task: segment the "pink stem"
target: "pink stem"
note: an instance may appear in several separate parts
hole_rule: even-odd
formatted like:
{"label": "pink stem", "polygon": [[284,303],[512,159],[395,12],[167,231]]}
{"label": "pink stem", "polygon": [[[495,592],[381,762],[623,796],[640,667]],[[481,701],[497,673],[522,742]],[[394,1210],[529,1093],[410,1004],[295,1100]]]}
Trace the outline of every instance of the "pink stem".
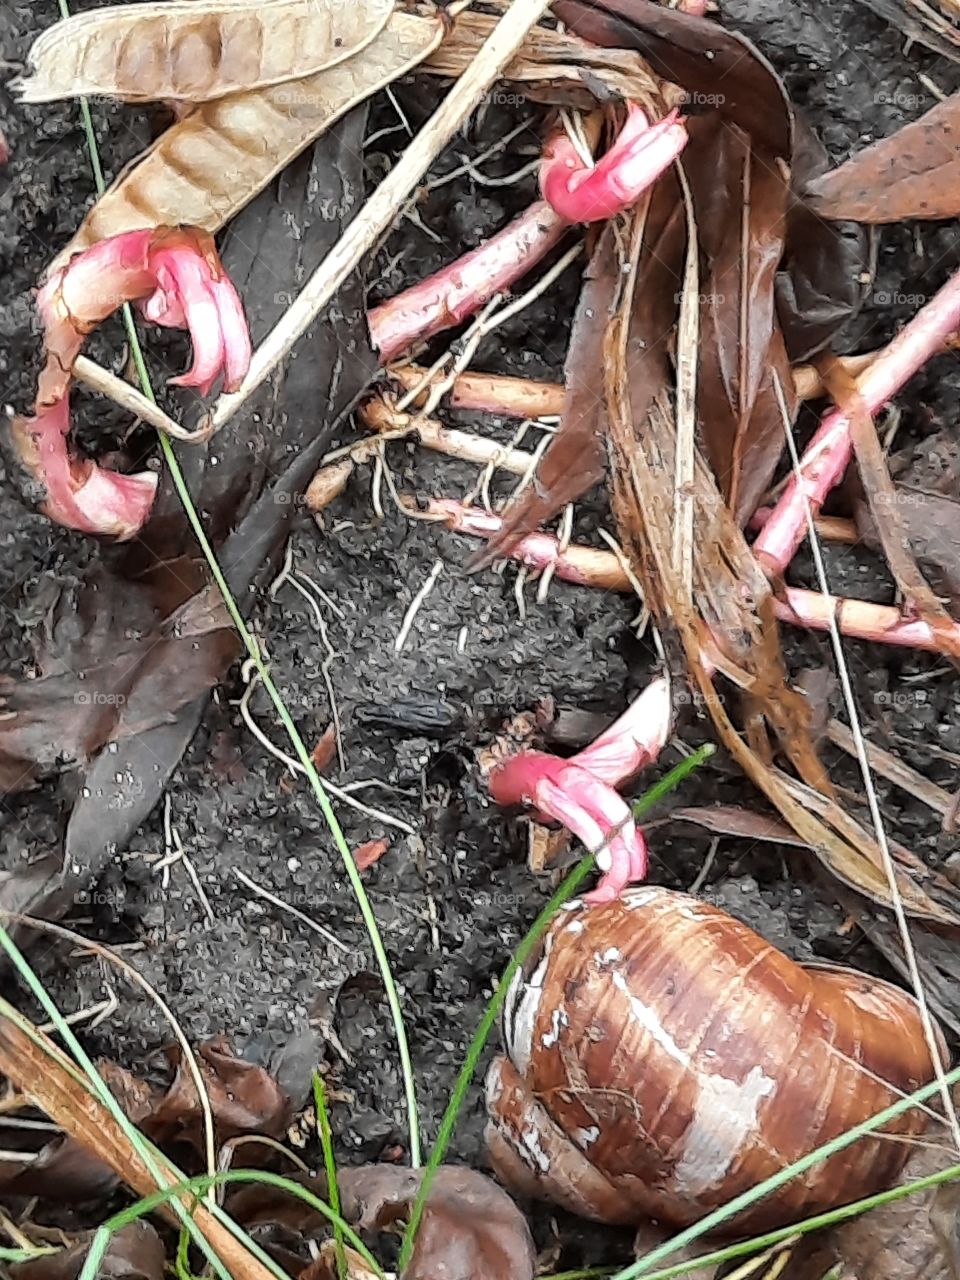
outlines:
{"label": "pink stem", "polygon": [[413,344],[461,323],[498,292],[507,289],[541,260],[559,241],[571,225],[543,201],[538,201],[521,214],[501,232],[451,264],[373,309],[368,316],[371,339],[384,361],[394,359]]}
{"label": "pink stem", "polygon": [[[906,618],[897,607],[853,599],[835,597],[804,589],[787,587],[784,600],[774,599],[774,607],[779,619],[793,625],[816,630],[828,630],[831,612],[835,609],[840,632],[851,638],[952,655],[960,652],[960,623],[937,629],[922,620]],[[522,539],[510,553],[510,557],[539,570],[552,566],[557,577],[579,585],[630,593],[633,587],[618,557],[609,551],[575,545],[561,549],[555,536],[537,532]],[[500,530],[503,520],[497,515],[450,500],[431,500],[427,510],[444,516],[449,529],[488,540]]]}
{"label": "pink stem", "polygon": [[775,599],[774,606],[778,618],[794,625],[817,630],[829,630],[831,614],[835,613],[839,630],[846,636],[862,640],[889,644],[960,657],[960,624],[954,623],[937,629],[923,620],[905,618],[898,608],[850,598],[840,598],[813,591],[786,587],[784,600]]}
{"label": "pink stem", "polygon": [[[841,479],[853,455],[848,420],[840,409],[828,412],[800,462],[800,477],[792,476],[754,544],[755,553],[768,575],[781,577],[807,533],[804,494],[816,516],[829,492]],[[960,276],[959,272],[926,304],[866,368],[857,381],[858,391],[870,412],[874,414],[931,358],[960,326]]]}

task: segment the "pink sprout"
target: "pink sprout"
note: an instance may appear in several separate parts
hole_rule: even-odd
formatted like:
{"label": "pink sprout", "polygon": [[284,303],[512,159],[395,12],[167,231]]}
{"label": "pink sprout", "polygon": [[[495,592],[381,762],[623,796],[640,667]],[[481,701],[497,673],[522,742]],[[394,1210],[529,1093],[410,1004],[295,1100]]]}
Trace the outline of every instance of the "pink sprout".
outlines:
{"label": "pink sprout", "polygon": [[238,294],[224,273],[210,235],[191,228],[160,227],[123,233],[95,244],[56,270],[38,292],[37,304],[44,325],[47,362],[39,378],[34,417],[17,420],[14,433],[23,462],[46,491],[42,509],[54,521],[82,532],[127,539],[135,535],[149,516],[158,483],[154,472],[125,476],[74,455],[68,445],[70,372],[87,334],[125,302],[138,302],[146,318],[157,324],[188,328],[195,348],[192,368],[173,382],[198,388],[205,395],[222,373],[226,390],[236,390],[248,367],[251,354],[250,335]]}
{"label": "pink sprout", "polygon": [[676,109],[653,126],[641,106],[630,103],[627,120],[615,143],[593,167],[588,167],[565,132],[557,131],[546,146],[540,173],[540,186],[544,199],[559,215],[572,222],[590,222],[608,219],[631,207],[639,197],[681,153],[687,141],[687,133]]}
{"label": "pink sprout", "polygon": [[557,820],[579,838],[587,848],[596,854],[598,866],[603,873],[597,888],[585,896],[587,901],[597,903],[613,901],[628,884],[645,878],[648,865],[648,851],[644,836],[635,825],[629,806],[614,789],[573,759],[565,760],[542,752],[522,751],[496,767],[490,776],[490,792],[495,801],[503,805],[529,804],[542,817]]}

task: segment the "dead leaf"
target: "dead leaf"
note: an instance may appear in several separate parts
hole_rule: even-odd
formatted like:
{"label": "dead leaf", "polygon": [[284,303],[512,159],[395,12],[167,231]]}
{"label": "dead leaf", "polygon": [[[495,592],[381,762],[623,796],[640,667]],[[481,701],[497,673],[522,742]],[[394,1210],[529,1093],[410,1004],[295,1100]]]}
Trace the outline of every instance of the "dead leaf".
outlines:
{"label": "dead leaf", "polygon": [[[411,1261],[400,1280],[435,1280],[439,1277],[454,1277],[458,1280],[533,1280],[537,1258],[527,1222],[505,1191],[484,1175],[462,1166],[441,1166],[432,1184]],[[397,1230],[407,1221],[424,1172],[381,1164],[338,1169],[338,1181],[344,1218],[359,1231]],[[292,1238],[304,1242],[327,1232],[327,1221],[305,1204],[269,1187],[240,1188],[227,1199],[227,1210],[268,1249],[279,1228],[288,1245]],[[325,1179],[320,1175],[297,1175],[294,1180],[324,1197]]]}
{"label": "dead leaf", "polygon": [[796,406],[785,346],[777,328],[774,287],[784,248],[788,188],[786,170],[772,155],[756,151],[747,132],[714,116],[690,122],[690,142],[681,160],[690,186],[702,261],[698,382],[698,408],[706,450],[723,494],[742,526],[752,516],[771,481],[784,446],[782,417],[771,380],[775,369],[787,394],[791,418]]}
{"label": "dead leaf", "polygon": [[[156,1179],[105,1106],[91,1093],[75,1065],[46,1035],[34,1027],[29,1035],[0,1012],[0,1070],[29,1101],[109,1167],[139,1196],[147,1196],[160,1187],[183,1181],[185,1175],[160,1153],[155,1155],[159,1175]],[[189,1209],[208,1242],[236,1280],[269,1280],[270,1272],[215,1218],[205,1204],[198,1204],[193,1196],[184,1195],[181,1202]],[[170,1205],[165,1203],[156,1212],[174,1226],[180,1221]]]}
{"label": "dead leaf", "polygon": [[273,0],[268,6],[227,0],[194,0],[188,5],[147,3],[108,7],[67,17],[47,28],[32,46],[27,59],[34,73],[16,84],[23,102],[38,103],[69,97],[103,95],[139,102],[173,99],[197,103],[313,75],[355,56],[377,37],[394,9],[393,0],[353,0],[348,6],[324,0]]}
{"label": "dead leaf", "polygon": [[[104,1199],[116,1190],[119,1180],[105,1165],[80,1144],[69,1138],[60,1135],[36,1149],[24,1149],[23,1165],[6,1159],[0,1169],[0,1194],[4,1199],[35,1196],[52,1199],[60,1204],[74,1204]],[[8,1150],[20,1150],[24,1135],[23,1130],[12,1130],[4,1134],[3,1145]]]}
{"label": "dead leaf", "polygon": [[823,217],[878,224],[914,219],[948,219],[960,215],[960,94],[953,94],[919,118],[890,136],[858,152],[846,162],[809,184],[804,195],[812,210]]}
{"label": "dead leaf", "polygon": [[923,576],[911,550],[902,511],[873,418],[857,389],[856,381],[832,357],[820,362],[825,385],[847,419],[860,478],[875,529],[888,565],[904,598],[904,607],[907,615],[920,617],[943,642],[943,651],[948,654],[956,648],[950,643],[956,628],[954,622]]}
{"label": "dead leaf", "polygon": [[[960,604],[960,501],[950,495],[899,484],[895,486],[893,501],[899,513],[911,549],[930,577],[937,592],[951,597],[955,606]],[[881,545],[876,526],[870,515],[867,504],[857,502],[854,509],[858,532],[867,545],[879,549]]]}
{"label": "dead leaf", "polygon": [[[149,1223],[141,1219],[127,1225],[112,1233],[105,1253],[97,1269],[98,1280],[161,1280],[165,1273],[165,1250],[159,1235]],[[84,1232],[70,1247],[23,1263],[7,1264],[5,1268],[12,1280],[77,1280],[96,1232]]]}
{"label": "dead leaf", "polygon": [[506,507],[502,528],[468,562],[468,571],[478,571],[509,551],[522,538],[593,486],[604,474],[604,452],[602,444],[603,400],[602,340],[605,326],[615,294],[619,272],[614,226],[608,225],[602,233],[586,270],[565,363],[565,398],[561,422],[537,469],[536,480]]}
{"label": "dead leaf", "polygon": [[638,51],[662,78],[679,85],[749,135],[755,144],[772,154],[788,158],[791,153],[791,117],[784,87],[770,64],[746,38],[719,25],[715,21],[656,4],[651,0],[603,0],[588,5],[581,0],[556,0],[551,11],[572,31],[599,45]]}
{"label": "dead leaf", "polygon": [[[320,1246],[316,1259],[297,1274],[297,1280],[340,1280],[339,1262],[335,1241],[326,1241]],[[346,1267],[346,1280],[379,1280],[379,1276],[370,1269],[362,1257],[348,1246],[343,1245],[343,1256]]]}
{"label": "dead leaf", "polygon": [[[285,1132],[296,1105],[264,1067],[234,1056],[223,1035],[200,1045],[197,1050],[197,1059],[212,1111],[219,1142],[244,1134],[258,1134],[277,1138]],[[179,1044],[168,1048],[167,1055],[175,1070],[171,1085],[161,1088],[111,1062],[101,1061],[97,1068],[129,1119],[163,1150],[175,1151],[184,1144],[197,1153],[203,1153],[202,1113],[193,1076],[185,1064]]]}
{"label": "dead leaf", "polygon": [[690,822],[707,830],[714,834],[789,846],[806,848],[806,842],[797,835],[790,826],[775,817],[737,806],[728,805],[686,807],[672,810],[663,821],[671,822]]}
{"label": "dead leaf", "polygon": [[868,291],[869,267],[868,234],[856,223],[836,223],[820,217],[809,206],[803,196],[804,189],[830,167],[827,152],[800,111],[794,111],[794,150],[791,160],[786,225],[785,250],[776,281],[777,312],[790,362],[805,361],[828,345],[835,333],[860,310]]}
{"label": "dead leaf", "polygon": [[337,745],[336,726],[332,722],[326,729],[311,752],[311,759],[317,770],[322,773],[332,762],[336,755]]}
{"label": "dead leaf", "polygon": [[[783,1274],[783,1280],[820,1280],[835,1267],[841,1266],[842,1277],[859,1280],[960,1280],[960,1250],[957,1239],[957,1186],[948,1184],[938,1189],[933,1188],[874,1209],[812,1238],[814,1242],[799,1246],[796,1258]],[[895,1183],[902,1186],[945,1169],[955,1161],[946,1146],[919,1145]]]}

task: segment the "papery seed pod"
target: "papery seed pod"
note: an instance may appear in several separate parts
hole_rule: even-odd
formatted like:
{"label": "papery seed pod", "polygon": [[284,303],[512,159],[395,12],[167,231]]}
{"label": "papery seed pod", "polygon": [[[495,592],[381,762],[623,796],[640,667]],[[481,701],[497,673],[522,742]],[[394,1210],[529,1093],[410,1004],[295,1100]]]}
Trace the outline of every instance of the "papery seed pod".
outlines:
{"label": "papery seed pod", "polygon": [[32,46],[28,60],[34,72],[18,84],[25,102],[40,102],[81,95],[110,95],[130,101],[170,99],[197,102],[312,75],[352,57],[378,35],[394,9],[394,0],[271,0],[167,0],[162,4],[136,3],[73,15],[47,29]]}
{"label": "papery seed pod", "polygon": [[[498,1174],[512,1189],[559,1204],[583,1216],[614,1223],[635,1223],[652,1217],[678,1226],[691,1223],[930,1080],[934,1075],[917,1005],[909,995],[888,983],[842,967],[797,964],[725,912],[684,894],[644,885],[601,907],[574,901],[560,912],[506,996],[503,1033],[506,1056],[495,1060],[487,1077],[488,1142]],[[732,1231],[766,1229],[868,1194],[891,1184],[912,1150],[908,1138],[923,1131],[927,1116],[914,1108],[791,1181],[727,1224]]]}
{"label": "papery seed pod", "polygon": [[163,133],[150,150],[124,170],[88,214],[74,237],[52,265],[62,265],[71,254],[121,232],[164,224],[184,223],[214,232],[226,223],[299,153],[357,103],[417,65],[441,39],[443,30],[440,20],[396,12],[376,42],[352,59],[315,76],[206,103]]}

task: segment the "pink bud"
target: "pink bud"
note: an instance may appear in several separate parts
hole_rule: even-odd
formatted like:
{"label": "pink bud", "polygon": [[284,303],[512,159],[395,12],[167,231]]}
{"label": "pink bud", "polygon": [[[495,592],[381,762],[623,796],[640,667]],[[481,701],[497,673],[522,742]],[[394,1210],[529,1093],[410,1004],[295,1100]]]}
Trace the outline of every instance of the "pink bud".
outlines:
{"label": "pink bud", "polygon": [[98,242],[56,270],[38,292],[37,303],[45,327],[46,365],[39,378],[35,418],[18,420],[14,434],[23,462],[45,488],[44,512],[57,522],[84,532],[128,538],[138,532],[149,515],[158,482],[153,472],[127,477],[71,455],[66,442],[69,429],[68,395],[72,366],[88,333],[125,302],[139,302],[147,318],[159,324],[189,328],[195,351],[192,369],[173,381],[199,387],[204,395],[222,374],[226,391],[236,389],[247,371],[251,354],[251,342],[240,299],[224,273],[210,235],[191,228],[160,227],[129,232]]}
{"label": "pink bud", "polygon": [[544,198],[558,214],[572,222],[588,222],[606,220],[631,207],[639,197],[680,154],[687,142],[687,131],[676,110],[651,127],[643,108],[631,102],[625,125],[614,144],[593,167],[587,167],[565,132],[558,131],[547,147],[540,173],[540,187]]}
{"label": "pink bud", "polygon": [[597,887],[586,899],[592,902],[613,901],[627,884],[645,878],[648,864],[647,842],[635,825],[630,808],[614,788],[578,763],[578,757],[568,761],[540,752],[520,752],[496,768],[490,778],[490,794],[501,805],[528,803],[542,816],[558,821],[578,837],[587,848],[596,853],[598,867],[604,873]]}

